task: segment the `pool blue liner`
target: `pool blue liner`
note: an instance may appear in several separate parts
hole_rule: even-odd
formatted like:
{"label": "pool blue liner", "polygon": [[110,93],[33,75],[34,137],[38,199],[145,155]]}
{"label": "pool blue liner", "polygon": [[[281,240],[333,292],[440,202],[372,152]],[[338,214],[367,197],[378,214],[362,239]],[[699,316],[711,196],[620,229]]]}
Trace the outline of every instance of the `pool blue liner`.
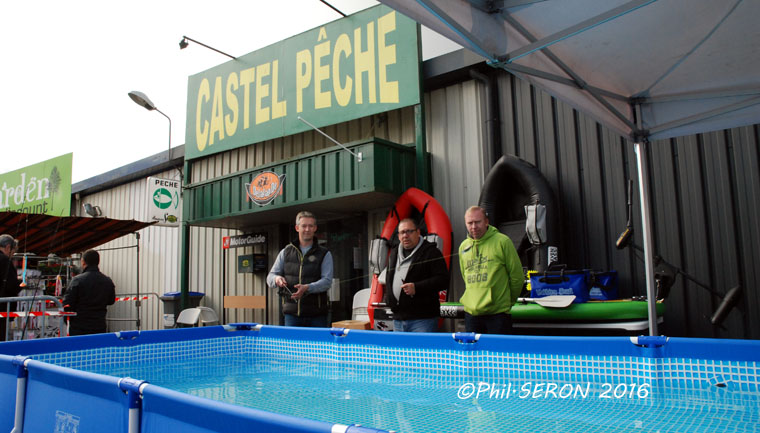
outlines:
{"label": "pool blue liner", "polygon": [[[668,337],[567,337],[477,335],[476,343],[460,343],[451,334],[437,333],[410,333],[406,334],[344,329],[345,334],[335,335],[330,329],[318,328],[297,328],[273,326],[263,326],[246,331],[242,330],[229,331],[231,325],[151,331],[134,331],[63,338],[20,341],[0,343],[0,354],[25,355],[73,351],[106,346],[128,347],[155,343],[185,341],[217,337],[228,337],[240,333],[261,337],[306,339],[311,341],[421,349],[462,350],[485,350],[495,352],[511,352],[543,354],[598,356],[635,356],[702,359],[732,361],[760,361],[760,342],[752,340],[710,339]],[[632,344],[631,338],[664,343],[648,346]]]}
{"label": "pool blue liner", "polygon": [[[321,356],[339,362],[350,361],[356,348],[367,361],[403,366],[411,359],[431,358],[441,364],[440,353],[452,353],[452,363],[487,381],[497,364],[515,353],[523,354],[536,365],[526,369],[526,375],[540,375],[545,370],[557,375],[552,364],[557,357],[565,357],[563,364],[579,362],[581,372],[584,362],[595,365],[618,365],[617,369],[631,368],[643,370],[650,380],[676,384],[688,380],[736,383],[741,390],[758,392],[760,342],[745,340],[723,340],[656,337],[541,337],[462,334],[400,334],[341,329],[311,329],[238,324],[223,326],[140,332],[127,332],[55,339],[1,343],[0,352],[9,355],[21,354],[49,362],[74,367],[100,362],[121,362],[128,360],[143,362],[164,362],[185,353],[183,349],[174,354],[169,348],[176,346],[204,348],[208,344],[215,344],[214,350],[227,350],[230,354],[249,351],[276,353],[285,344],[288,356]],[[34,414],[25,415],[26,431],[54,431],[58,428],[77,425],[79,433],[89,431],[85,425],[113,425],[113,431],[126,431],[129,403],[139,402],[141,432],[172,430],[192,432],[222,431],[231,422],[237,428],[301,432],[312,431],[381,431],[363,427],[337,425],[276,414],[196,397],[148,384],[140,387],[141,400],[131,399],[119,386],[119,378],[88,373],[32,360],[28,364],[27,400],[35,402]],[[6,389],[15,389],[17,372],[9,356],[0,355],[0,384]],[[9,432],[13,425],[13,409],[4,404],[0,411],[0,430]],[[696,368],[722,372],[708,376],[696,372],[683,379],[683,371],[670,372],[682,367],[685,359]],[[76,416],[93,407],[100,407],[84,420]],[[733,368],[725,363],[736,363],[736,373]],[[610,370],[609,374],[626,373]],[[40,417],[41,410],[50,412]]]}

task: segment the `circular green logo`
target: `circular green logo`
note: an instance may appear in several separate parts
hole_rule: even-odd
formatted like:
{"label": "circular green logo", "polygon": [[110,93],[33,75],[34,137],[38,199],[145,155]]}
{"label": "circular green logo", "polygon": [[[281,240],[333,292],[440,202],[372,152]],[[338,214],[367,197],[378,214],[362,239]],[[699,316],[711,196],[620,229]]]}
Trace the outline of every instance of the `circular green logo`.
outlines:
{"label": "circular green logo", "polygon": [[160,188],[154,191],[153,197],[153,201],[156,206],[160,209],[165,209],[169,208],[172,203],[172,198],[171,194],[166,188]]}

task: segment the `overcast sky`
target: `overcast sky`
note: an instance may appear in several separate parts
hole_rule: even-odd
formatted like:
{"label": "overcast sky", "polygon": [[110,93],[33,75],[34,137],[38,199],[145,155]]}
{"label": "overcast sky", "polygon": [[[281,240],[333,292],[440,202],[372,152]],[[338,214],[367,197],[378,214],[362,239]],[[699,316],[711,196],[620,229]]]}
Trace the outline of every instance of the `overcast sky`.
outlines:
{"label": "overcast sky", "polygon": [[[159,109],[170,117],[172,122],[172,146],[184,144],[187,77],[227,61],[227,57],[192,43],[184,50],[179,49],[179,41],[185,35],[234,56],[240,56],[341,17],[319,0],[261,0],[235,1],[163,0],[118,2],[100,1],[21,0],[3,2],[0,6],[0,38],[2,45],[0,124],[1,129],[0,174],[73,152],[72,183],[81,181],[165,150],[169,144],[169,121],[157,112],[150,112],[132,102],[127,95],[132,89],[145,93]],[[454,49],[454,44],[423,30],[424,52],[426,58]],[[347,15],[377,4],[369,0],[329,0],[331,4]]]}

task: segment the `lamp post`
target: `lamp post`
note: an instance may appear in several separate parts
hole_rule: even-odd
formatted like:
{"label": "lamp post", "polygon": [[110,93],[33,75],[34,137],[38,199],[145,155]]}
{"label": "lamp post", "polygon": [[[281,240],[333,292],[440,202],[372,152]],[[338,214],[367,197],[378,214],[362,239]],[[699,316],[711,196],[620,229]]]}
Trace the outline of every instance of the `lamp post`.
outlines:
{"label": "lamp post", "polygon": [[217,49],[198,41],[186,36],[182,36],[182,38],[179,43],[180,49],[185,49],[189,45],[187,41],[191,41],[197,44],[209,49],[226,56],[232,58],[230,59],[236,60],[236,57],[221,51]]}
{"label": "lamp post", "polygon": [[169,148],[168,161],[171,161],[172,157],[171,146],[171,121],[170,117],[158,109],[155,105],[144,93],[137,91],[132,91],[127,94],[137,104],[141,106],[150,111],[156,111],[168,119],[169,123]]}

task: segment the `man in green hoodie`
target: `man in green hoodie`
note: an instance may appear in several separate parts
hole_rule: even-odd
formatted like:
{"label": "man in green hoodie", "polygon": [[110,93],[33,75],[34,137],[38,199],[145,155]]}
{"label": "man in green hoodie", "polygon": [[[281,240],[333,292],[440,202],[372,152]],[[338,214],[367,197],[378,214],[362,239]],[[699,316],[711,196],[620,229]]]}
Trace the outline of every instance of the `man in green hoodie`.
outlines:
{"label": "man in green hoodie", "polygon": [[461,299],[465,312],[465,326],[467,332],[495,334],[507,334],[511,332],[512,324],[510,311],[520,294],[524,283],[522,264],[512,241],[490,224],[485,209],[474,205],[465,212],[465,220],[468,236],[461,244],[459,248],[460,269],[465,283],[465,292]]}

